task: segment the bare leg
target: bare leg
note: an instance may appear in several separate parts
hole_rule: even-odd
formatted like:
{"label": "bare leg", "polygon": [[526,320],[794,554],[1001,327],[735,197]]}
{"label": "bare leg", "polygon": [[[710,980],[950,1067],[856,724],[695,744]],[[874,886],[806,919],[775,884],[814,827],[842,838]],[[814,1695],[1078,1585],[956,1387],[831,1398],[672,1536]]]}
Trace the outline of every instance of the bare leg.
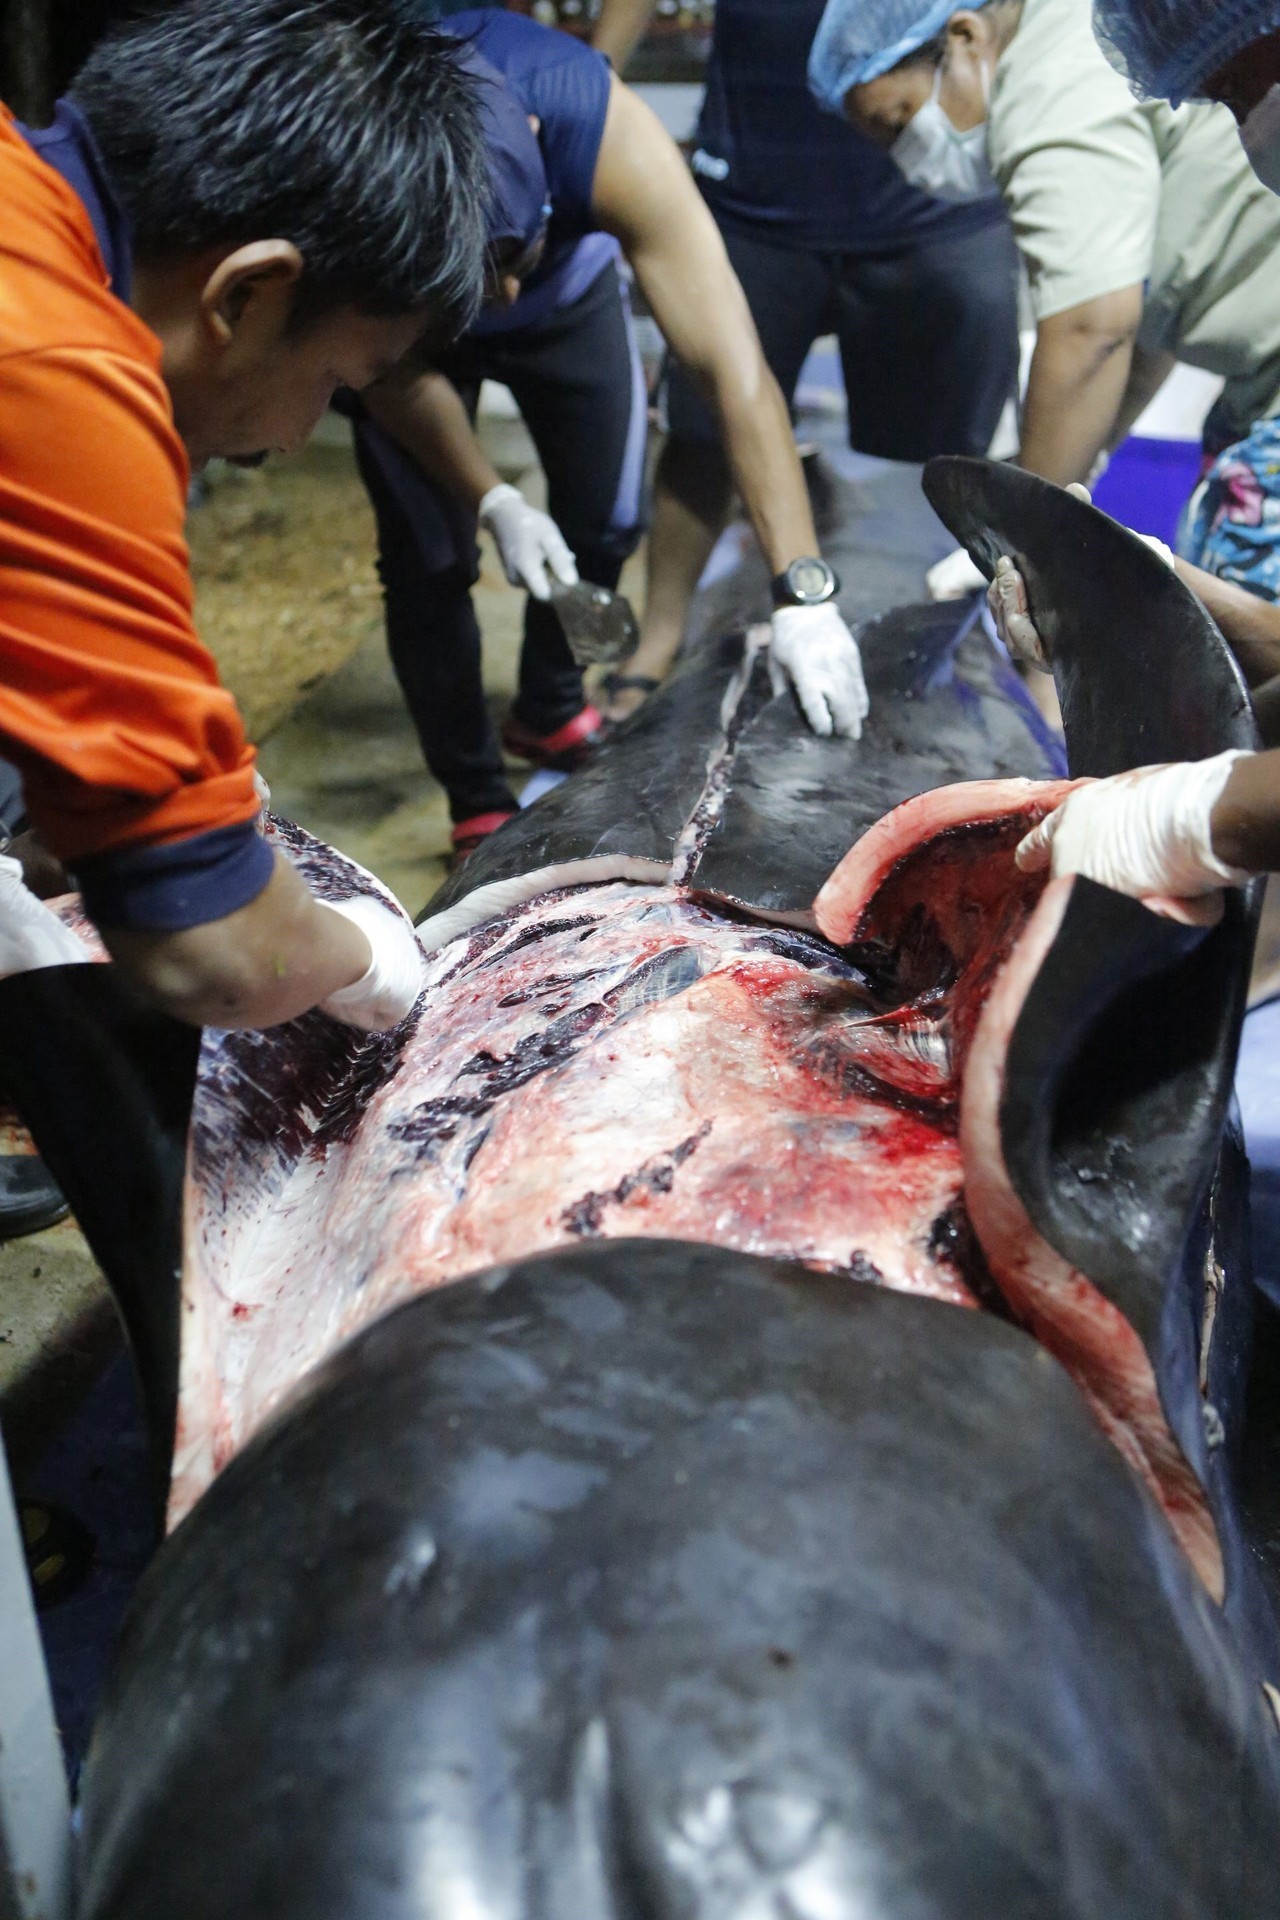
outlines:
{"label": "bare leg", "polygon": [[[699,579],[728,515],[733,492],[730,475],[721,447],[694,441],[669,440],[660,458],[655,478],[652,524],[649,536],[647,595],[639,648],[622,672],[662,679],[670,668],[680,645],[690,604]],[[621,720],[641,703],[643,692],[624,688],[605,709],[610,719]]]}

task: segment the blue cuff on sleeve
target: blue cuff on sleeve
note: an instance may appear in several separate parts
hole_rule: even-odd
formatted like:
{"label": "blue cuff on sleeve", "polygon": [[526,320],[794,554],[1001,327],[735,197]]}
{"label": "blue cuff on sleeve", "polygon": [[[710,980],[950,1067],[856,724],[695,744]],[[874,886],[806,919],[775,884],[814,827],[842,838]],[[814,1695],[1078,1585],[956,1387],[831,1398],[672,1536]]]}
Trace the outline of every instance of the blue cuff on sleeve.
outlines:
{"label": "blue cuff on sleeve", "polygon": [[266,888],[275,866],[272,850],[251,822],[201,834],[170,845],[115,851],[81,861],[76,870],[87,913],[96,924],[113,929],[160,932],[175,931],[216,921],[249,904]]}

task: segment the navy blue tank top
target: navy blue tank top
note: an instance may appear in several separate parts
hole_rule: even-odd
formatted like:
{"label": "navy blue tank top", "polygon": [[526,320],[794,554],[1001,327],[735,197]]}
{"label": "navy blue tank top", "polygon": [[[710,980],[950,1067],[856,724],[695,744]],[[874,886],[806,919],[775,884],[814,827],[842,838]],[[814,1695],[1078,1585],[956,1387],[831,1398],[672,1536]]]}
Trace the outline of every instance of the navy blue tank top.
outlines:
{"label": "navy blue tank top", "polygon": [[479,336],[517,330],[578,299],[618,254],[617,241],[597,230],[592,207],[594,179],[610,96],[611,72],[608,62],[583,42],[521,16],[490,9],[473,9],[450,15],[446,30],[468,39],[478,54],[497,72],[528,115],[538,119],[537,145],[541,154],[550,213],[544,256],[513,309],[484,313],[471,331]]}

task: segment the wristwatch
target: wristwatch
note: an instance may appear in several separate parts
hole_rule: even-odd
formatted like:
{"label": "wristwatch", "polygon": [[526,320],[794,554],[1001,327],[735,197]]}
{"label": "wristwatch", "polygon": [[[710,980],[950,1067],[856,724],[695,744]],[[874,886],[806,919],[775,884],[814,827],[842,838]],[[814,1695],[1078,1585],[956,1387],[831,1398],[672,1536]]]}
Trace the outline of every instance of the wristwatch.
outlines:
{"label": "wristwatch", "polygon": [[834,599],[840,590],[840,580],[828,563],[820,557],[803,557],[795,560],[771,581],[771,589],[774,606],[816,607]]}

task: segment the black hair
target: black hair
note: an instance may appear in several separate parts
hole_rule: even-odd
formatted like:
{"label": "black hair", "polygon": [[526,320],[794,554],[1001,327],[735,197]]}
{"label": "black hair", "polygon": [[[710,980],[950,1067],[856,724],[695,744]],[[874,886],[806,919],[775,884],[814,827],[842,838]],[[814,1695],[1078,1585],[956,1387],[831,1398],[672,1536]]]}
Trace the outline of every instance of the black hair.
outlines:
{"label": "black hair", "polygon": [[908,54],[897,65],[897,69],[908,69],[920,65],[938,66],[945,56],[947,37],[945,28]]}
{"label": "black hair", "polygon": [[[941,64],[947,51],[948,29],[944,28],[898,62],[892,71],[899,71],[922,65],[936,67]],[[984,11],[994,17],[1002,19],[1013,12],[1020,12],[1024,0],[974,0],[974,10]],[[958,4],[955,11],[961,11],[962,7]]]}
{"label": "black hair", "polygon": [[460,57],[460,44],[380,0],[182,0],[162,12],[145,10],[108,33],[79,71],[70,96],[86,117],[131,230],[139,260],[160,260],[265,238],[288,239],[305,261],[292,316],[299,327],[344,306],[384,318],[422,311],[436,329],[456,334],[473,319],[483,294],[488,180],[477,82]]}

